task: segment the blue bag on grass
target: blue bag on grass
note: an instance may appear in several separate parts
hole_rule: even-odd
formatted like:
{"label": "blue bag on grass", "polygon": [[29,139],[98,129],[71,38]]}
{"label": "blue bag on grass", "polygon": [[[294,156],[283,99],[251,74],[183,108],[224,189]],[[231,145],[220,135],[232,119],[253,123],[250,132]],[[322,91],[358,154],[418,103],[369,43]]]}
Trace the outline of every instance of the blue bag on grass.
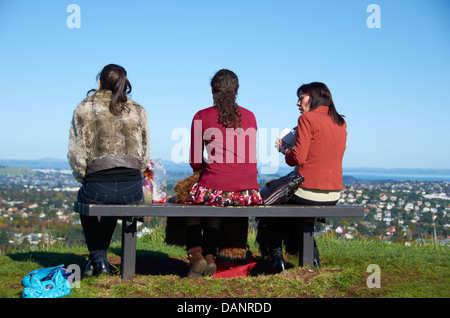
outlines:
{"label": "blue bag on grass", "polygon": [[22,279],[21,284],[25,287],[22,293],[22,298],[59,298],[70,294],[70,288],[72,276],[68,271],[63,268],[64,264],[59,266],[39,269],[30,272]]}

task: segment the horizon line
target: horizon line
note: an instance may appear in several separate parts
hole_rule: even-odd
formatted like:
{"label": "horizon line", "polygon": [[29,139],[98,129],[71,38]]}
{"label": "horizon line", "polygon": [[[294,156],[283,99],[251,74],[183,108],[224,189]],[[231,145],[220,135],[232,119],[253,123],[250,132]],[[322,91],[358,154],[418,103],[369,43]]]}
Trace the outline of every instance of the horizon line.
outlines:
{"label": "horizon line", "polygon": [[[417,168],[419,167],[411,168],[390,168],[370,166],[343,166],[343,170],[352,169],[369,169],[376,170],[374,169],[383,170],[404,170],[402,171],[409,170],[431,170],[433,171],[446,170],[450,171],[450,168]],[[8,159],[0,158],[0,165],[2,161],[58,161],[64,161],[68,163],[67,158],[63,159],[62,158],[44,157],[45,158],[31,159]],[[177,163],[173,162],[174,161],[170,159],[166,159],[158,158],[153,160],[155,161],[159,159],[166,162],[170,162],[175,165],[190,165],[186,162]],[[281,166],[277,166],[281,169],[289,169],[289,166]],[[259,163],[258,166],[262,166]]]}

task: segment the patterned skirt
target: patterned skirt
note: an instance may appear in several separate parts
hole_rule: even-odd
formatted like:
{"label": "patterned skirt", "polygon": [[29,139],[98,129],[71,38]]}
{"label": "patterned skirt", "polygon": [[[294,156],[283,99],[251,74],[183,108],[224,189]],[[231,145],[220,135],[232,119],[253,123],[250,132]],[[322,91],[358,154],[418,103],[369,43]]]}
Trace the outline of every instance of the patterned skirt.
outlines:
{"label": "patterned skirt", "polygon": [[216,190],[207,188],[201,186],[196,183],[192,188],[188,196],[185,201],[185,204],[203,205],[222,206],[224,207],[229,206],[242,206],[261,205],[263,201],[259,190],[255,189],[246,190],[237,192]]}

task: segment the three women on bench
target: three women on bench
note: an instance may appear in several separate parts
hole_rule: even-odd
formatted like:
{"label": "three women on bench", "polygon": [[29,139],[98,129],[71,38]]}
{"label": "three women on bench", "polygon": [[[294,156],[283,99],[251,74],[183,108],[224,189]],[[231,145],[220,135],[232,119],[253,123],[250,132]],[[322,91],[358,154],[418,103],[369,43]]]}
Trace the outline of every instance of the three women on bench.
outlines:
{"label": "three women on bench", "polygon": [[[78,193],[77,200],[84,203],[105,204],[131,204],[143,201],[142,176],[149,162],[149,136],[148,117],[144,108],[127,96],[132,90],[124,68],[113,63],[104,67],[98,75],[99,89],[89,91],[87,96],[75,109],[70,129],[68,159],[76,178],[82,185]],[[256,139],[257,124],[254,113],[236,103],[239,86],[238,77],[231,71],[222,69],[210,80],[214,105],[197,112],[192,119],[190,164],[194,171],[203,170],[201,178],[192,188],[185,203],[222,206],[255,205],[263,204],[257,180]],[[287,164],[294,167],[306,180],[287,204],[337,204],[342,187],[342,160],[346,145],[346,122],[337,112],[326,84],[315,82],[303,85],[297,90],[298,106],[300,111],[293,145],[284,145],[279,139],[275,146],[284,155]],[[198,277],[205,274],[212,275],[216,269],[215,261],[221,222],[220,218],[188,218],[186,223],[187,249],[189,261],[188,277]],[[106,255],[118,218],[107,217],[80,216],[90,257],[83,275],[111,274]],[[282,242],[296,233],[295,228],[299,223],[281,218],[267,218],[261,221],[269,230],[267,239],[273,271],[278,272],[286,269],[286,262],[283,257]],[[315,250],[315,263],[319,265],[319,253]],[[234,142],[244,137],[245,143]],[[204,148],[207,152],[208,158],[203,157]]]}

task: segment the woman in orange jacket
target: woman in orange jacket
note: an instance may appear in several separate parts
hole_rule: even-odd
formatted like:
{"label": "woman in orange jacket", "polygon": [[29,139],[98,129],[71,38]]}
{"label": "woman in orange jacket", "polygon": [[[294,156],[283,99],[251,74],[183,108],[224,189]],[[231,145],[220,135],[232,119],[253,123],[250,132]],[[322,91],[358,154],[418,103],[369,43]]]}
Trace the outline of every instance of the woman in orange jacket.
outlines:
{"label": "woman in orange jacket", "polygon": [[[284,154],[286,163],[290,166],[295,166],[297,173],[305,178],[303,183],[287,204],[316,205],[335,205],[340,197],[340,192],[343,188],[342,161],[346,147],[347,131],[347,126],[343,117],[337,113],[330,91],[324,83],[314,82],[300,86],[297,91],[298,101],[297,105],[301,113],[297,125],[295,142],[293,146],[283,146],[282,141],[278,140],[276,145],[279,151]],[[282,233],[289,232],[294,233],[293,225],[298,229],[299,224],[292,219],[286,220],[281,218],[269,223],[269,239],[268,246],[274,271],[280,271],[285,269],[286,263],[283,259],[281,245],[283,237]],[[316,266],[320,266],[318,249],[315,244],[314,262]]]}

